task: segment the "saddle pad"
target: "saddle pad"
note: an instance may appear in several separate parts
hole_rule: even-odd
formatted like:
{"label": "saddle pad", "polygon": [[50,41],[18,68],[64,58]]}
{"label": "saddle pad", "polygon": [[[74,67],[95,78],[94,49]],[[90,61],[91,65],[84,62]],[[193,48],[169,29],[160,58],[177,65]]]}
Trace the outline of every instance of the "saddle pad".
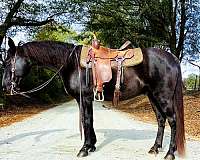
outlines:
{"label": "saddle pad", "polygon": [[[86,67],[87,64],[86,64],[88,56],[88,53],[91,48],[91,46],[87,46],[83,45],[82,47],[80,59],[80,63],[81,67],[87,68]],[[89,67],[91,68],[91,64]]]}
{"label": "saddle pad", "polygon": [[[134,54],[134,56],[132,58],[128,59],[127,59],[121,64],[124,66],[128,67],[137,65],[141,63],[142,63],[143,59],[143,56],[141,48],[133,48],[135,49],[131,49]],[[125,57],[126,59],[126,56]]]}
{"label": "saddle pad", "polygon": [[[123,51],[117,51],[117,49],[116,52],[118,52],[120,53],[117,55],[121,56],[120,54],[126,52],[127,52],[125,56],[125,58],[126,58],[122,64],[127,67],[134,66],[140,64],[143,60],[143,56],[142,52],[140,48],[133,48],[135,49],[130,49]],[[82,67],[86,68],[86,64],[88,56],[88,52],[91,48],[91,46],[83,46],[82,48],[80,60],[80,63]],[[112,61],[111,64],[112,67],[116,67],[117,65],[118,64],[114,61]],[[113,51],[115,51],[115,50],[116,49],[110,49]],[[89,67],[91,68],[91,64]]]}

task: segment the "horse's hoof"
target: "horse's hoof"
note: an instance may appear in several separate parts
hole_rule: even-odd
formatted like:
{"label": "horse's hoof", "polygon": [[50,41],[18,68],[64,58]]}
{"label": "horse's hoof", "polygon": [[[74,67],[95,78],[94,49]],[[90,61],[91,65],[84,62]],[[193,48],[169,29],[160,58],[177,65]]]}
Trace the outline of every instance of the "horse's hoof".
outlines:
{"label": "horse's hoof", "polygon": [[174,160],[175,158],[175,156],[171,154],[167,154],[164,158],[166,160]]}
{"label": "horse's hoof", "polygon": [[77,157],[84,157],[88,156],[88,151],[82,150],[77,154]]}
{"label": "horse's hoof", "polygon": [[151,148],[149,152],[147,153],[152,154],[158,155],[156,154],[160,153],[158,151],[158,149]]}
{"label": "horse's hoof", "polygon": [[92,146],[89,151],[90,152],[94,152],[96,149],[96,147],[94,146]]}

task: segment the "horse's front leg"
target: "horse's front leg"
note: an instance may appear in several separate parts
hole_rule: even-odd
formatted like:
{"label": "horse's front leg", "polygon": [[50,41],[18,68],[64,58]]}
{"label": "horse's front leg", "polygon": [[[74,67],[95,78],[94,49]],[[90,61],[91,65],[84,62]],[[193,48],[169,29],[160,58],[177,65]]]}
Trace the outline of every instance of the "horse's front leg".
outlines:
{"label": "horse's front leg", "polygon": [[83,128],[84,132],[84,144],[80,151],[79,152],[77,156],[79,157],[83,157],[88,156],[88,152],[94,152],[96,149],[95,145],[96,141],[96,137],[93,126],[93,109],[92,98],[90,97],[83,97],[82,100],[82,106],[80,106],[80,100],[78,97],[77,101],[80,107],[82,107],[82,109],[80,108],[81,115]]}

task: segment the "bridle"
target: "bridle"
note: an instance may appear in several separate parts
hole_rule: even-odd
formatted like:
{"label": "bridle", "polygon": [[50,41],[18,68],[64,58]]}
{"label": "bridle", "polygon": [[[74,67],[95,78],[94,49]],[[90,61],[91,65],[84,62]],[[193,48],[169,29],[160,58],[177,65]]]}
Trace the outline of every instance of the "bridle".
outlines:
{"label": "bridle", "polygon": [[11,84],[10,95],[14,95],[14,94],[16,91],[14,89],[16,85],[16,81],[15,83],[14,79],[16,68],[16,57],[17,55],[15,51],[15,54],[13,58],[11,60]]}
{"label": "bridle", "polygon": [[[30,90],[22,92],[20,92],[16,90],[15,89],[16,85],[17,85],[14,79],[15,78],[16,66],[17,51],[16,51],[14,56],[11,60],[11,83],[10,94],[8,95],[20,95],[24,96],[28,98],[31,98],[27,95],[25,94],[27,94],[39,91],[40,90],[47,86],[56,76],[57,75],[58,75],[64,66],[66,62],[66,59],[64,62],[52,77],[48,80],[42,84]],[[68,58],[70,58],[76,47],[76,45],[75,45],[70,54]]]}
{"label": "bridle", "polygon": [[[65,59],[63,64],[61,66],[57,71],[49,80],[35,88],[24,92],[19,92],[14,89],[16,85],[14,78],[16,70],[16,62],[17,52],[16,50],[14,58],[11,59],[11,86],[10,95],[20,95],[24,96],[28,98],[31,98],[27,95],[25,94],[30,93],[32,93],[40,90],[47,86],[54,78],[57,74],[58,75],[63,68],[67,60],[68,59],[70,58],[74,51],[77,46],[75,45],[67,59]],[[80,99],[79,112],[79,129],[81,137],[82,140],[82,121],[84,117],[82,116],[83,112],[82,99],[82,93],[81,72],[80,64],[78,63],[78,69],[79,85],[80,93],[79,97]],[[78,62],[78,57],[76,51],[75,53],[75,58],[77,62]],[[66,85],[63,85],[66,92],[68,94],[66,89],[65,86]],[[62,81],[64,84],[63,80]]]}

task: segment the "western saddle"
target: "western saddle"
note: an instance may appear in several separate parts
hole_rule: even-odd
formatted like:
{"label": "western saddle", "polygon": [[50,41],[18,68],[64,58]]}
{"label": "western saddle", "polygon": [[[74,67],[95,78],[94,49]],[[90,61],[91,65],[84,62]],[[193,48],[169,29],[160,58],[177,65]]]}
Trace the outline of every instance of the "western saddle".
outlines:
{"label": "western saddle", "polygon": [[99,101],[104,101],[103,86],[104,83],[109,82],[112,78],[112,72],[111,65],[114,61],[117,68],[117,78],[115,86],[114,98],[113,99],[114,105],[117,105],[119,101],[120,91],[120,85],[122,73],[122,63],[125,61],[134,57],[134,53],[133,49],[129,49],[123,50],[124,49],[130,44],[130,41],[128,41],[118,49],[113,49],[102,47],[97,39],[92,40],[92,45],[90,48],[88,52],[87,63],[87,67],[91,61],[93,78],[94,88],[94,100]]}

